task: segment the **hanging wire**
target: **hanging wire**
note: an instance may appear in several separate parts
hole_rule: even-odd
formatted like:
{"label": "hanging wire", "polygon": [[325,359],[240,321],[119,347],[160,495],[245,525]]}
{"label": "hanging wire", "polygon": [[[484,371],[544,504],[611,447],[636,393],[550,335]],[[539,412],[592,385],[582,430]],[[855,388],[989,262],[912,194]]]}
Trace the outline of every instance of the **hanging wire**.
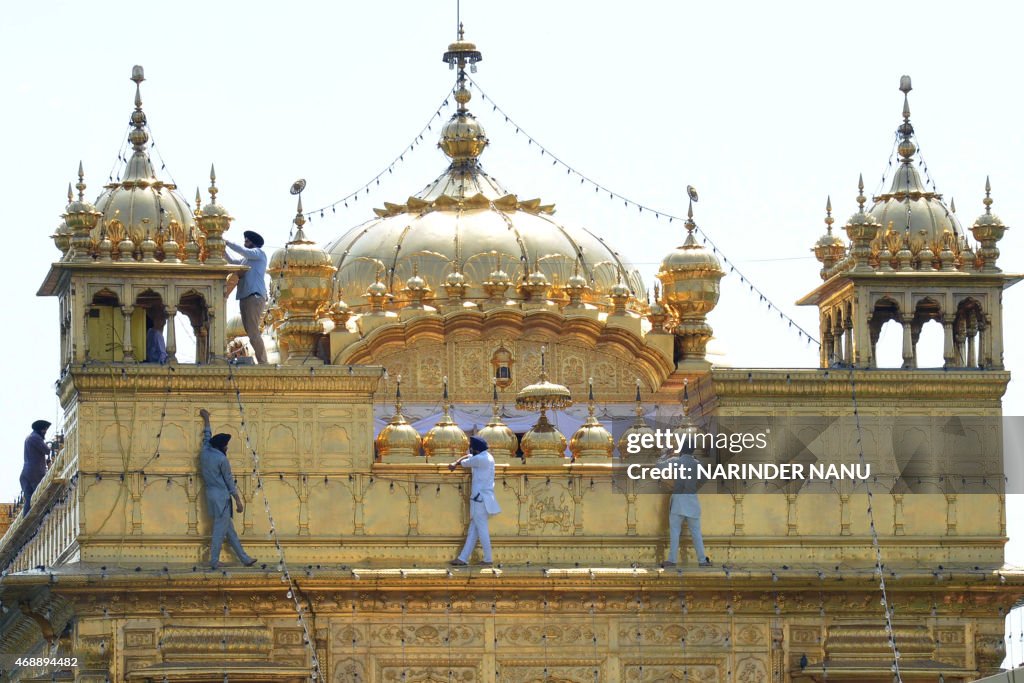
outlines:
{"label": "hanging wire", "polygon": [[278,557],[277,569],[288,588],[286,595],[294,603],[299,625],[303,630],[305,645],[309,651],[312,664],[311,669],[311,677],[315,681],[325,681],[323,675],[311,632],[305,618],[298,587],[292,577],[286,561],[285,551],[278,536],[260,467],[260,457],[252,442],[250,433],[246,426],[246,414],[233,366],[228,364],[228,378],[234,392],[240,416],[240,430],[245,439],[246,447],[252,457],[252,473],[256,482],[257,490],[261,493],[269,526],[269,534],[277,551]]}
{"label": "hanging wire", "polygon": [[[669,212],[654,208],[636,201],[601,184],[579,171],[546,148],[531,136],[485,93],[471,77],[467,77],[471,86],[477,89],[483,101],[490,101],[493,110],[500,114],[508,124],[515,129],[516,134],[522,134],[527,140],[529,146],[536,145],[540,151],[541,155],[552,159],[552,165],[558,165],[566,169],[567,173],[580,179],[580,183],[593,187],[595,192],[607,193],[610,199],[622,200],[624,207],[635,207],[641,214],[646,211],[657,219],[664,217],[670,222],[685,220]],[[820,346],[819,340],[801,326],[778,306],[758,287],[736,267],[736,263],[725,255],[706,232],[699,226],[694,230],[729,269],[728,273],[735,273],[739,278],[741,283],[747,286],[752,294],[759,296],[759,302],[766,304],[770,312],[778,313],[781,320],[788,323],[789,328],[795,328],[801,338],[807,337],[808,342]]]}
{"label": "hanging wire", "polygon": [[423,140],[425,133],[431,130],[435,120],[441,118],[442,111],[449,106],[450,98],[454,91],[454,87],[446,93],[442,102],[436,109],[427,122],[409,144],[386,167],[364,184],[354,191],[330,203],[304,213],[305,217],[311,219],[318,215],[323,219],[325,211],[330,210],[334,213],[339,205],[347,206],[347,202],[351,200],[358,201],[360,194],[369,193],[372,186],[379,186],[381,178],[387,174],[391,174],[396,166],[403,161],[406,154],[414,150]]}
{"label": "hanging wire", "polygon": [[[885,618],[885,627],[889,645],[893,655],[892,668],[895,683],[902,683],[902,679],[899,664],[900,656],[892,621],[892,614],[895,608],[891,604],[888,597],[881,552],[873,507],[873,495],[870,489],[870,484],[865,480],[864,485],[868,500],[867,513],[875,556],[875,569],[879,582],[879,587]],[[849,372],[850,389],[857,436],[856,440],[859,462],[863,467],[867,463],[863,443],[863,432],[860,417],[857,395],[855,368],[851,365]]]}
{"label": "hanging wire", "polygon": [[120,176],[119,165],[126,163],[127,159],[125,156],[128,145],[128,136],[132,126],[128,124],[122,137],[122,141],[117,155],[108,174],[108,178],[109,182],[114,182],[114,174],[117,170],[117,180],[120,181]]}

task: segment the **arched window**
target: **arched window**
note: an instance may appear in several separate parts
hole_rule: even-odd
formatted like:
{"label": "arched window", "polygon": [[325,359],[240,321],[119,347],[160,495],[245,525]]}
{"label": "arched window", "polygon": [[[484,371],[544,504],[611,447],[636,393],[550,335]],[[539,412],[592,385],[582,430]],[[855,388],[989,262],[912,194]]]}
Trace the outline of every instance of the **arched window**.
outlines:
{"label": "arched window", "polygon": [[900,308],[896,301],[888,297],[883,297],[875,303],[869,322],[869,329],[872,348],[872,366],[878,368],[900,368],[904,366],[903,349],[903,329]]}
{"label": "arched window", "polygon": [[914,350],[915,368],[941,368],[945,365],[944,354],[944,332],[942,322],[942,311],[938,302],[930,297],[926,297],[918,301],[915,307],[914,316],[912,324],[912,342]]}
{"label": "arched window", "polygon": [[193,362],[202,364],[210,361],[209,334],[209,311],[207,303],[203,296],[192,289],[180,296],[177,307],[176,324],[176,336],[184,340],[194,340],[194,346],[183,342],[181,351],[178,355],[179,362]]}

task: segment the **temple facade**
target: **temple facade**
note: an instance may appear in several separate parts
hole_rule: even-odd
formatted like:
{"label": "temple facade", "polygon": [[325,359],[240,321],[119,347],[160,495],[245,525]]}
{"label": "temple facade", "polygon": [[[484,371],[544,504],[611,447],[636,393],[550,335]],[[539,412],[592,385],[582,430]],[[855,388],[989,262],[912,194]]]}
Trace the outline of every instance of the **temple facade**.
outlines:
{"label": "temple facade", "polygon": [[[134,149],[118,179],[91,201],[83,172],[52,238],[59,252],[38,293],[59,299],[63,440],[25,516],[6,514],[0,540],[0,665],[11,681],[673,682],[972,681],[999,671],[1005,612],[1024,595],[1024,575],[1004,568],[1005,494],[1002,485],[1001,399],[1011,376],[1003,364],[1002,290],[1021,278],[1000,270],[997,244],[1006,228],[994,213],[987,185],[983,213],[967,229],[918,173],[905,76],[898,166],[890,190],[868,199],[861,188],[845,229],[848,241],[834,233],[830,200],[825,233],[814,245],[822,281],[799,303],[819,307],[821,345],[819,368],[732,368],[710,362],[708,315],[719,302],[719,281],[726,274],[715,253],[701,245],[692,196],[678,246],[652,274],[657,284],[648,292],[641,274],[601,236],[554,219],[554,204],[521,198],[482,169],[486,131],[471,111],[465,73],[483,54],[460,34],[443,58],[456,71],[456,109],[438,141],[449,165],[419,193],[375,209],[375,217],[320,246],[309,236],[300,198],[289,243],[270,258],[271,300],[264,330],[272,363],[254,365],[243,332],[224,304],[238,267],[224,259],[224,236],[236,232],[211,170],[209,198],[190,202],[159,178],[149,158],[140,66],[132,74],[136,89],[129,141]],[[706,434],[718,420],[772,420],[800,439],[771,441],[770,462],[803,462],[812,451],[833,461],[874,465],[892,480],[832,481],[817,487],[708,481],[699,491],[710,567],[700,567],[688,542],[677,567],[666,568],[669,497],[623,476],[629,438],[652,434],[657,425]],[[260,561],[250,568],[209,569],[210,528],[196,456],[202,443],[199,407],[211,411],[214,430],[234,435],[228,453],[246,507],[233,521],[247,550]],[[465,453],[469,434],[486,437],[497,463],[496,494],[503,512],[491,520],[496,566],[449,568],[468,524],[469,477],[445,465]],[[943,327],[943,368],[919,367],[917,345],[923,325],[935,320]],[[877,348],[881,327],[891,321],[902,329],[902,367],[882,368]],[[147,320],[166,319],[166,365],[144,362]],[[178,322],[187,320],[196,363],[179,362]],[[953,481],[960,461],[999,461]],[[951,418],[977,420],[953,436],[943,428]]]}

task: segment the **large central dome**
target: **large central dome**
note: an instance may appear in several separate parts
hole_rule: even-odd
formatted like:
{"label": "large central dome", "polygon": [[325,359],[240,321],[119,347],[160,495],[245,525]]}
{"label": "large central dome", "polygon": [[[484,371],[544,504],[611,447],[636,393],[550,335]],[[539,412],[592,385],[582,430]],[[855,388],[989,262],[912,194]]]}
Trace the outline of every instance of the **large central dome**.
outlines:
{"label": "large central dome", "polygon": [[[462,80],[462,68],[455,96],[459,108],[444,127],[439,146],[451,160],[448,169],[421,192],[400,204],[387,203],[375,211],[379,217],[350,230],[326,247],[338,269],[336,277],[337,295],[357,311],[370,305],[364,292],[379,277],[396,301],[401,303],[407,279],[418,273],[441,302],[447,297],[445,286],[458,287],[464,300],[484,300],[495,283],[508,282],[504,297],[522,300],[530,296],[525,287],[545,279],[553,298],[565,297],[563,289],[571,278],[584,279],[589,288],[581,299],[602,308],[611,308],[610,291],[619,282],[628,286],[634,299],[645,296],[641,276],[609,245],[588,230],[564,226],[553,219],[554,205],[543,205],[540,199],[521,200],[482,170],[478,157],[489,143],[479,122],[465,107],[471,97]],[[461,40],[450,45],[446,57],[456,61],[464,55],[480,55],[473,44]]]}

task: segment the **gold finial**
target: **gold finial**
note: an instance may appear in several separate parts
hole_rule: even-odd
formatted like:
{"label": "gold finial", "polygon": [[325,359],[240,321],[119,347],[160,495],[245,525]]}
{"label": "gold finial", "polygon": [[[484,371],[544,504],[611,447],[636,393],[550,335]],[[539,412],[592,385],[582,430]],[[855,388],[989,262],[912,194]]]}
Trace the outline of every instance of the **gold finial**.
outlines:
{"label": "gold finial", "polygon": [[297,231],[293,241],[299,241],[300,239],[304,240],[305,238],[303,231],[303,227],[306,223],[306,219],[304,215],[301,194],[298,196],[296,214],[293,220],[293,222],[296,227]]}
{"label": "gold finial", "polygon": [[216,204],[216,196],[218,192],[218,188],[216,186],[216,176],[214,164],[211,163],[210,178],[210,183],[209,192],[211,199],[211,204]]}
{"label": "gold finial", "polygon": [[447,413],[447,405],[449,400],[448,379],[447,375],[443,377],[443,400],[445,404],[445,410]]}
{"label": "gold finial", "polygon": [[450,44],[443,56],[443,61],[449,64],[451,70],[458,69],[455,98],[458,104],[458,112],[463,113],[467,112],[466,105],[472,96],[465,87],[466,81],[465,67],[469,65],[471,73],[476,73],[476,64],[482,60],[482,55],[473,43],[464,40],[464,26],[460,21],[457,32],[457,41]]}
{"label": "gold finial", "polygon": [[144,129],[147,122],[146,116],[142,109],[141,88],[141,83],[145,80],[143,67],[139,65],[133,66],[130,80],[136,84],[136,91],[134,101],[135,109],[131,115],[130,122],[134,129],[129,135],[129,139],[132,144],[135,152],[140,153],[143,151],[143,147],[149,138],[148,133]]}
{"label": "gold finial", "polygon": [[991,205],[993,204],[993,200],[991,198],[991,186],[989,177],[987,175],[986,179],[985,190],[985,198],[983,199],[983,203],[985,206],[985,210],[986,214],[991,214]]}
{"label": "gold finial", "polygon": [[856,198],[861,212],[863,212],[866,199],[864,195],[864,187],[863,176],[861,172],[858,181],[858,195]]}
{"label": "gold finial", "polygon": [[73,194],[72,185],[69,181],[68,185],[67,196],[68,204],[70,204],[73,200]]}
{"label": "gold finial", "polygon": [[84,174],[82,162],[80,161],[78,169],[78,182],[75,186],[78,191],[78,198],[80,202],[84,202],[84,191],[86,188],[84,181]]}
{"label": "gold finial", "polygon": [[540,357],[541,363],[540,374],[540,378],[542,382],[546,381],[547,377],[546,372],[546,346],[542,345],[540,348]]}
{"label": "gold finial", "polygon": [[826,217],[824,220],[827,226],[827,230],[828,234],[832,234],[832,226],[834,222],[834,218],[832,216],[832,208],[830,194],[827,198],[826,209]]}
{"label": "gold finial", "polygon": [[901,138],[898,148],[902,163],[909,164],[913,155],[916,151],[916,145],[910,140],[914,133],[913,125],[910,122],[909,93],[912,89],[910,76],[904,74],[900,80],[900,91],[904,93],[904,103],[902,113],[903,119],[903,123],[898,127],[897,132]]}
{"label": "gold finial", "polygon": [[951,198],[950,205],[950,209],[951,213],[956,214],[955,198]]}
{"label": "gold finial", "polygon": [[591,410],[592,412],[594,399],[593,384],[594,384],[593,377],[588,377],[588,400],[591,405]]}
{"label": "gold finial", "polygon": [[687,185],[686,189],[689,201],[688,207],[687,218],[684,224],[690,236],[691,236],[695,229],[696,225],[693,219],[693,204],[698,201],[698,194],[695,188],[691,185]]}
{"label": "gold finial", "polygon": [[402,404],[401,397],[401,385],[402,379],[401,374],[398,374],[396,378],[395,408],[396,414],[400,413]]}

